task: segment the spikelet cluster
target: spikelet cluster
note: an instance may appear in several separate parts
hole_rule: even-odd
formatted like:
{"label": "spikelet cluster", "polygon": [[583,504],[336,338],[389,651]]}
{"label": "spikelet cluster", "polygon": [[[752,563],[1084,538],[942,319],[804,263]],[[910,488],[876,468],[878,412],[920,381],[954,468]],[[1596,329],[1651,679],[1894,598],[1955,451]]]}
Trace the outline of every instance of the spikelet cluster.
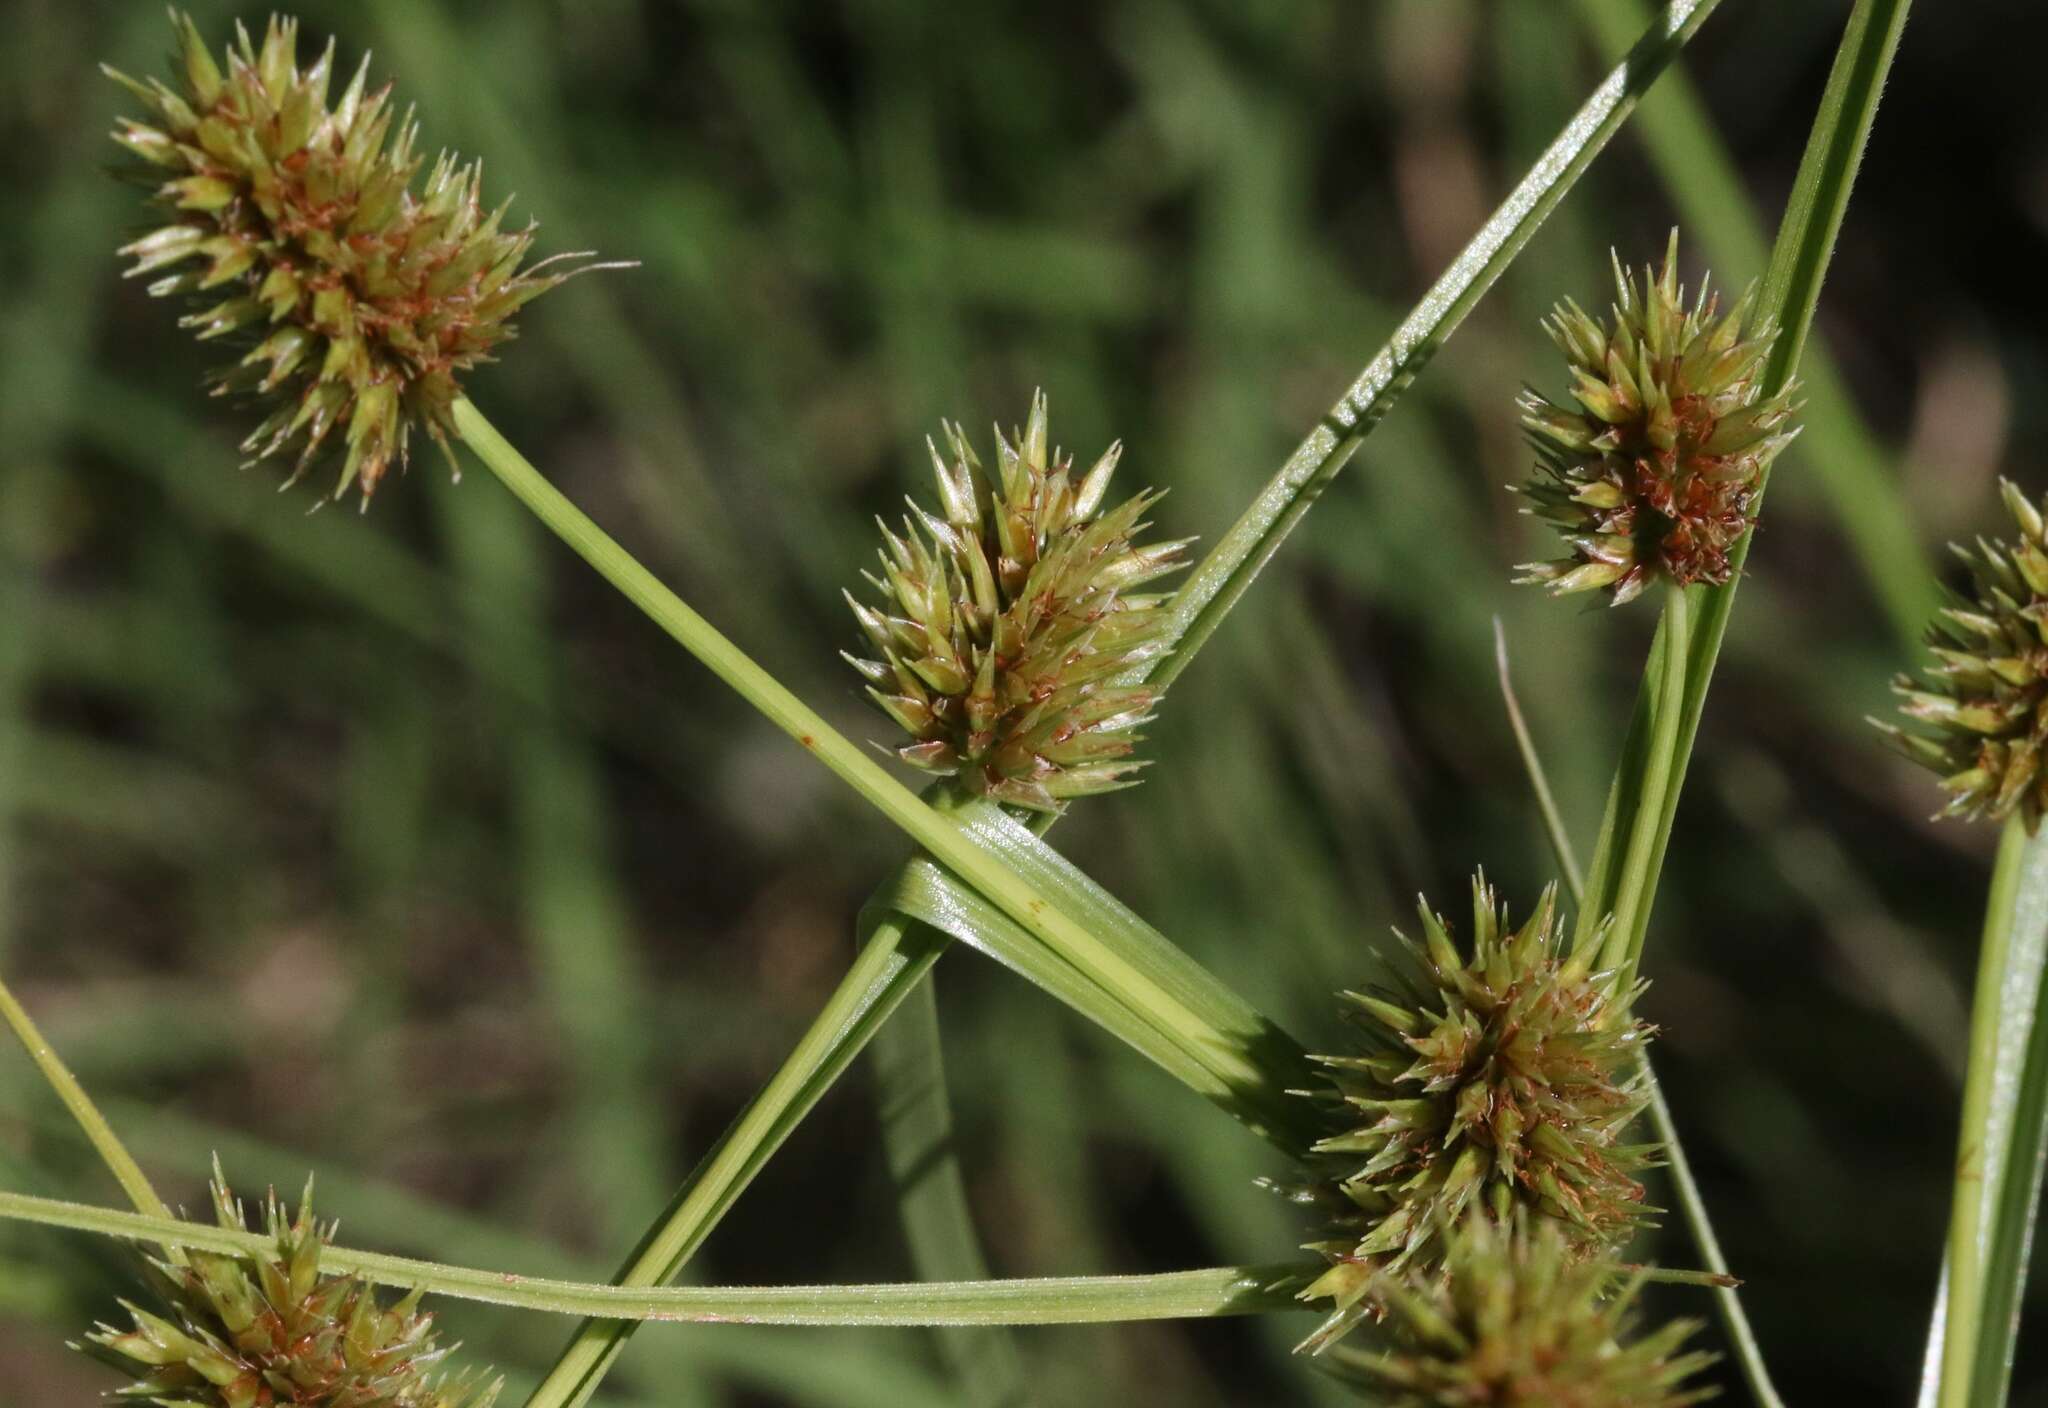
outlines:
{"label": "spikelet cluster", "polygon": [[501,229],[507,206],[486,211],[481,202],[481,167],[441,154],[415,190],[424,163],[412,114],[397,117],[388,88],[368,89],[368,55],[332,106],[333,43],[307,68],[297,65],[297,22],[273,16],[259,46],[242,27],[217,64],[189,16],[174,13],[176,86],[105,70],[149,109],[144,120],[122,119],[113,138],[139,161],[134,174],[153,188],[161,223],[121,251],[155,296],[198,295],[196,310],[180,321],[202,340],[225,339],[240,355],[209,377],[216,394],[249,394],[267,411],[241,448],[255,459],[289,454],[294,481],[329,449],[341,458],[337,498],[357,485],[366,500],[392,464],[404,465],[415,424],[447,450],[459,377],[513,335],[512,314],[577,271],[546,261],[521,269],[534,233]]}
{"label": "spikelet cluster", "polygon": [[[162,1306],[161,1314],[124,1302],[134,1328],[96,1327],[83,1348],[136,1378],[112,1397],[180,1408],[282,1408],[289,1404],[323,1408],[491,1408],[499,1384],[466,1376],[444,1380],[437,1369],[449,1351],[439,1345],[416,1290],[391,1306],[380,1305],[372,1289],[358,1279],[321,1274],[319,1261],[333,1229],[314,1222],[309,1189],[295,1217],[288,1214],[273,1192],[265,1202],[263,1227],[275,1246],[269,1255],[231,1256],[192,1250],[181,1263],[154,1258],[147,1265]],[[244,1214],[216,1170],[212,1195],[221,1226],[243,1231]]]}
{"label": "spikelet cluster", "polygon": [[1568,1245],[1605,1250],[1627,1242],[1648,1214],[1638,1176],[1653,1160],[1656,1146],[1624,1143],[1624,1134],[1649,1097],[1634,1072],[1651,1029],[1628,1015],[1633,996],[1569,957],[1554,885],[1545,889],[1533,913],[1517,928],[1482,873],[1473,882],[1472,945],[1461,953],[1445,920],[1421,904],[1422,942],[1395,933],[1405,960],[1386,964],[1378,981],[1343,996],[1362,1040],[1355,1052],[1317,1057],[1328,1086],[1316,1094],[1331,1132],[1311,1149],[1313,1179],[1297,1196],[1320,1207],[1330,1219],[1325,1237],[1308,1245],[1330,1259],[1329,1270],[1303,1294],[1335,1305],[1310,1345],[1330,1343],[1376,1310],[1370,1292],[1388,1274],[1429,1273],[1440,1267],[1445,1235],[1475,1211],[1502,1222],[1520,1214],[1557,1223]]}
{"label": "spikelet cluster", "polygon": [[1616,606],[1631,600],[1659,578],[1682,585],[1725,583],[1732,573],[1731,552],[1749,523],[1750,505],[1767,464],[1793,436],[1793,387],[1762,397],[1759,379],[1777,331],[1768,324],[1749,325],[1754,288],[1724,314],[1705,284],[1689,309],[1677,276],[1677,230],[1673,230],[1661,273],[1644,268],[1639,279],[1615,263],[1616,302],[1606,326],[1566,299],[1545,322],[1545,329],[1568,360],[1573,381],[1568,405],[1526,388],[1519,401],[1523,425],[1538,458],[1534,475],[1520,490],[1530,502],[1525,511],[1552,523],[1571,549],[1564,559],[1523,565],[1520,581],[1544,584],[1558,594],[1604,588]]}
{"label": "spikelet cluster", "polygon": [[1556,1223],[1516,1220],[1507,1226],[1473,1216],[1448,1235],[1446,1275],[1426,1283],[1390,1279],[1384,1286],[1389,1348],[1354,1351],[1346,1359],[1385,1408],[1677,1408],[1715,1396],[1714,1388],[1686,1383],[1715,1360],[1711,1353],[1683,1350],[1698,1322],[1680,1319],[1634,1338],[1632,1307],[1640,1282],[1632,1279],[1616,1287],[1613,1269],[1575,1256]]}
{"label": "spikelet cluster", "polygon": [[2012,541],[1979,539],[1974,548],[1954,547],[1971,574],[1972,589],[1939,612],[1928,631],[1928,643],[1936,660],[1923,684],[1904,674],[1894,682],[1904,715],[1932,731],[1910,731],[1879,723],[1904,754],[1936,772],[1950,797],[1941,815],[2003,820],[2017,811],[2032,834],[2048,808],[2048,765],[2044,765],[2044,747],[2048,747],[2048,546],[2043,513],[2013,482],[2001,480],[2001,495],[2019,530]]}
{"label": "spikelet cluster", "polygon": [[870,606],[847,594],[872,655],[846,657],[868,682],[870,696],[913,740],[898,750],[905,762],[955,781],[965,792],[1036,810],[1056,810],[1069,799],[1129,785],[1139,764],[1131,755],[1159,691],[1125,679],[1132,669],[1160,653],[1165,598],[1132,590],[1182,567],[1186,540],[1141,546],[1135,541],[1159,495],[1148,490],[1105,510],[1103,502],[1122,449],[1115,443],[1078,479],[1070,458],[1049,447],[1046,398],[1040,393],[1021,432],[996,433],[996,468],[992,478],[956,424],[943,426],[947,452],[930,445],[941,513],[934,514],[912,501],[900,535],[882,524],[881,574],[865,574],[879,601]]}

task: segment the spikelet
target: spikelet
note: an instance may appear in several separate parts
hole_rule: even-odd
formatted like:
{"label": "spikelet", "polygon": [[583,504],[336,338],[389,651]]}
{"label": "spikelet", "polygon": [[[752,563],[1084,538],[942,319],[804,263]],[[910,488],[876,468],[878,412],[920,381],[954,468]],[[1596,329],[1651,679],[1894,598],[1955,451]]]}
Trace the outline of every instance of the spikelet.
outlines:
{"label": "spikelet", "polygon": [[942,515],[933,515],[913,501],[900,536],[882,524],[881,574],[864,574],[880,600],[872,607],[847,594],[874,658],[844,657],[867,679],[869,696],[913,738],[898,756],[977,795],[1036,810],[1055,811],[1069,799],[1129,785],[1139,764],[1130,757],[1160,692],[1124,680],[1130,670],[1160,653],[1164,598],[1131,591],[1182,566],[1186,540],[1141,547],[1134,542],[1159,494],[1147,491],[1105,511],[1102,503],[1122,449],[1116,443],[1077,481],[1069,458],[1049,449],[1046,400],[1039,393],[1023,432],[997,433],[997,475],[992,481],[957,425],[943,426],[950,458],[930,444]]}
{"label": "spikelet", "polygon": [[1449,1237],[1445,1276],[1423,1283],[1391,1277],[1381,1284],[1390,1347],[1348,1352],[1347,1365],[1373,1390],[1373,1400],[1389,1408],[1676,1408],[1715,1396],[1714,1387],[1686,1385],[1717,1356],[1682,1348],[1699,1327],[1696,1321],[1676,1320],[1635,1338],[1632,1311],[1641,1275],[1615,1286],[1613,1269],[1575,1257],[1555,1222],[1497,1224],[1477,1214],[1465,1220]]}
{"label": "spikelet", "polygon": [[1519,1213],[1558,1223],[1569,1246],[1605,1252],[1629,1240],[1648,1214],[1638,1176],[1653,1160],[1657,1146],[1623,1143],[1623,1135],[1649,1098],[1635,1075],[1636,1059],[1652,1030],[1627,1014],[1635,993],[1615,994],[1611,979],[1569,959],[1554,885],[1544,890],[1532,915],[1517,929],[1481,873],[1473,883],[1473,934],[1469,954],[1460,954],[1446,922],[1421,903],[1422,944],[1395,932],[1408,962],[1386,964],[1381,981],[1343,996],[1363,1039],[1356,1053],[1315,1057],[1329,1084],[1316,1097],[1330,1133],[1311,1148],[1312,1182],[1290,1190],[1297,1199],[1323,1209],[1329,1220],[1325,1237],[1308,1245],[1332,1263],[1302,1298],[1335,1302],[1319,1337],[1333,1340],[1374,1311],[1369,1292],[1381,1275],[1440,1266],[1444,1234],[1476,1209],[1502,1222]]}
{"label": "spikelet", "polygon": [[[148,1275],[162,1302],[162,1314],[123,1302],[134,1323],[126,1332],[101,1323],[80,1347],[136,1378],[109,1397],[184,1408],[283,1408],[286,1404],[333,1408],[490,1408],[499,1391],[498,1382],[462,1375],[446,1380],[436,1370],[450,1351],[439,1345],[417,1290],[390,1306],[380,1305],[372,1289],[359,1279],[321,1274],[319,1262],[334,1229],[314,1222],[310,1182],[296,1217],[289,1216],[273,1191],[265,1201],[264,1226],[275,1253],[232,1256],[192,1250],[182,1264],[151,1258]],[[243,1209],[230,1194],[216,1164],[211,1193],[221,1227],[244,1230]]]}
{"label": "spikelet", "polygon": [[328,449],[342,459],[336,498],[358,485],[366,503],[391,464],[404,465],[416,423],[447,452],[460,377],[515,333],[510,318],[522,305],[580,271],[546,261],[521,268],[534,232],[501,230],[507,206],[483,209],[480,166],[442,153],[415,191],[424,163],[412,114],[396,117],[388,86],[369,91],[367,54],[337,103],[327,102],[335,55],[333,41],[308,68],[297,65],[297,21],[272,17],[259,47],[241,26],[221,65],[211,57],[191,18],[172,10],[178,45],[176,87],[104,70],[147,105],[146,120],[122,119],[113,139],[140,161],[132,174],[152,187],[162,223],[121,250],[155,296],[199,295],[201,306],[180,322],[202,340],[227,339],[242,354],[209,377],[215,394],[248,394],[268,410],[241,448],[254,459],[292,453],[294,482]]}
{"label": "spikelet", "polygon": [[2018,812],[2030,834],[2037,830],[2048,804],[2048,771],[2042,753],[2048,742],[2048,544],[2042,513],[2013,482],[2001,480],[2001,495],[2019,530],[2013,541],[1978,539],[1975,548],[1954,547],[1973,578],[1971,593],[1954,597],[1929,626],[1927,641],[1936,660],[1924,685],[1903,674],[1894,681],[1902,713],[1933,732],[1908,731],[1874,720],[1904,754],[1939,774],[1950,798],[1940,815],[2002,819]]}
{"label": "spikelet", "polygon": [[1677,234],[1673,229],[1661,274],[1644,267],[1639,281],[1615,262],[1617,300],[1606,328],[1567,298],[1544,323],[1545,330],[1570,362],[1573,406],[1550,401],[1530,387],[1519,398],[1523,426],[1537,456],[1536,473],[1519,491],[1530,501],[1524,511],[1552,523],[1571,549],[1565,559],[1522,565],[1520,582],[1545,584],[1556,594],[1605,588],[1615,606],[1628,602],[1659,578],[1682,585],[1724,583],[1732,575],[1731,551],[1749,523],[1750,505],[1767,464],[1793,436],[1793,386],[1761,398],[1759,381],[1777,330],[1768,324],[1746,327],[1754,300],[1753,287],[1723,316],[1705,281],[1690,311],[1677,278]]}

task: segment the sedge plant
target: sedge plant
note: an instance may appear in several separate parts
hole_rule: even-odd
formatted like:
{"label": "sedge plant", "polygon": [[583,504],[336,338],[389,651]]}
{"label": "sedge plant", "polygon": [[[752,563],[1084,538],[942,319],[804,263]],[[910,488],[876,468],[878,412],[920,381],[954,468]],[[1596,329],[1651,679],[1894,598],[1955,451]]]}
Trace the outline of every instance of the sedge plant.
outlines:
{"label": "sedge plant", "polygon": [[[161,1401],[459,1405],[490,1400],[479,1379],[434,1377],[422,1291],[589,1317],[527,1402],[534,1408],[590,1402],[638,1322],[671,1319],[969,1327],[1319,1310],[1303,1349],[1380,1402],[1683,1405],[1708,1393],[1686,1320],[1637,1330],[1631,1302],[1647,1276],[1705,1284],[1718,1299],[1739,1373],[1759,1402],[1777,1402],[1644,1055],[1652,1030],[1635,1013],[1657,882],[1704,700],[1772,463],[1795,433],[1796,368],[1906,6],[1865,0],[1851,16],[1766,277],[1729,307],[1684,289],[1675,233],[1660,270],[1622,271],[1605,321],[1567,302],[1547,327],[1568,361],[1569,387],[1521,402],[1537,463],[1526,501],[1564,537],[1565,558],[1522,569],[1553,591],[1661,600],[1663,612],[1584,885],[1554,825],[1577,914],[1549,887],[1522,919],[1480,878],[1466,935],[1424,903],[1420,935],[1343,1001],[1360,1020],[1359,1046],[1315,1055],[1044,842],[1066,807],[1136,782],[1140,732],[1203,644],[1427,359],[1500,274],[1716,2],[1674,0],[1324,421],[1171,593],[1189,543],[1143,541],[1155,494],[1111,501],[1118,445],[1082,470],[1053,443],[1043,395],[985,461],[956,425],[931,447],[939,511],[915,504],[853,608],[863,647],[849,659],[902,739],[897,755],[935,779],[922,796],[783,685],[614,542],[493,429],[460,382],[511,336],[511,315],[592,262],[527,261],[534,236],[484,204],[478,167],[418,157],[416,129],[365,76],[329,97],[334,48],[302,67],[291,21],[239,37],[219,64],[183,16],[174,82],[121,80],[148,110],[116,133],[150,185],[160,224],[124,250],[156,295],[195,298],[186,327],[233,350],[213,386],[261,404],[245,453],[289,460],[289,480],[332,458],[336,494],[372,495],[420,434],[467,450],[607,582],[903,833],[917,853],[875,892],[854,963],[801,1044],[657,1217],[611,1288],[536,1281],[351,1251],[271,1200],[265,1236],[247,1233],[224,1190],[218,1230],[171,1218],[111,1129],[5,990],[6,1014],[137,1205],[132,1215],[6,1194],[0,1214],[152,1243],[166,1307],[89,1337]],[[893,1286],[665,1289],[794,1126],[885,1024],[929,1009],[905,1005],[955,939],[987,953],[1107,1030],[1268,1143],[1304,1213],[1304,1248],[1266,1264],[1147,1276],[1001,1281],[966,1276]],[[1959,808],[2039,823],[2034,608],[2048,584],[2038,513],[2018,500],[2023,543],[1976,556],[1985,606],[1951,613],[1939,687],[1911,694],[1911,713],[1948,731],[1904,745],[1946,773]],[[1987,1322],[2008,1323],[2025,1257],[1997,1234],[2030,1215],[2042,1099],[2004,1108],[2011,1170],[1959,1177],[1942,1384],[2001,1365]],[[1706,1271],[1659,1273],[1628,1261],[1665,1161]],[[2014,1061],[2022,1091],[2048,1086],[2037,1023],[1987,1024],[1972,1070]],[[2000,861],[2001,934],[2024,941],[2012,891],[2032,892]],[[375,1280],[413,1291],[393,1307],[368,1291]],[[1973,1092],[1965,1127],[1990,1118]]]}

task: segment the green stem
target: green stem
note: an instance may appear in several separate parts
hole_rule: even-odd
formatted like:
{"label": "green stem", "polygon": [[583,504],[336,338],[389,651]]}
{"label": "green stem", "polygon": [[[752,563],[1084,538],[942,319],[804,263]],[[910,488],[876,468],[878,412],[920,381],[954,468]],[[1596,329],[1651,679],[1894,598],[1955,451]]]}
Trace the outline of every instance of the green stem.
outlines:
{"label": "green stem", "polygon": [[1497,674],[1506,713],[1535,798],[1546,834],[1576,909],[1584,907],[1584,880],[1572,843],[1551,789],[1540,755],[1519,705],[1512,683],[1506,633],[1501,619],[1497,614],[1494,618]]}
{"label": "green stem", "polygon": [[[2009,1392],[2020,1312],[2048,1164],[2048,962],[2030,983],[2029,1020],[2024,1041],[2012,1034],[2004,1056],[2018,1055],[2020,1068],[2007,1144],[2006,1171],[1997,1202],[1990,1207],[1991,1221],[1986,1240],[1990,1249],[1984,1269],[1983,1325],[1992,1332],[1979,1337],[1977,1352],[1977,1377],[1980,1390],[1988,1386],[1992,1401],[2003,1404]],[[2037,926],[2044,918],[2040,905],[2048,897],[2036,891],[2033,919]],[[2042,873],[2043,855],[2037,847],[2028,869],[2037,876]]]}
{"label": "green stem", "polygon": [[1973,1366],[1968,1347],[1975,1343],[1981,1299],[1981,1270],[1985,1256],[1986,1207],[1990,1201],[1986,1175],[1986,1143],[1998,1070],[2002,980],[2010,955],[2012,932],[2009,919],[2026,849],[2023,823],[2015,816],[2003,829],[1988,894],[1971,1021],[1947,1249],[1950,1280],[1941,1404],[1965,1404]]}
{"label": "green stem", "polygon": [[1188,1041],[1219,1079],[1233,1086],[1258,1086],[1266,1076],[1228,1040],[1088,930],[892,776],[870,753],[848,740],[674,594],[547,481],[468,401],[455,402],[455,422],[471,450],[540,520],[654,622],[771,721],[785,731],[941,863],[1090,978],[1121,997],[1161,1031]]}
{"label": "green stem", "polygon": [[1948,1291],[1938,1400],[1942,1408],[1985,1408],[2004,1402],[2013,1343],[2012,1329],[2038,1188],[2042,1103],[2048,1099],[2047,1022],[2039,1008],[2048,958],[2048,837],[2029,839],[2022,819],[2015,815],[2003,830],[1987,900],[1972,1016],[1947,1251]]}
{"label": "green stem", "polygon": [[[1667,1100],[1646,1048],[1638,1052],[1638,1070],[1649,1097],[1648,1110],[1684,1220],[1706,1271],[1705,1278],[1691,1282],[1713,1290],[1717,1312],[1737,1363],[1759,1408],[1784,1408],[1769,1375],[1761,1350],[1737,1291],[1738,1285],[1716,1234]],[[1570,840],[1550,794],[1545,767],[1520,711],[1512,686],[1504,629],[1496,617],[1496,654],[1499,680],[1511,724],[1554,851],[1575,905],[1584,908],[1584,886]],[[1687,1275],[1651,1270],[1650,1280]]]}
{"label": "green stem", "polygon": [[1663,641],[1648,751],[1632,826],[1623,856],[1610,925],[1600,958],[1601,965],[1617,970],[1616,991],[1626,992],[1631,984],[1655,890],[1659,855],[1659,823],[1684,771],[1680,754],[1692,612],[1685,588],[1669,586],[1661,626]]}
{"label": "green stem", "polygon": [[139,1213],[167,1220],[172,1215],[139,1166],[84,1089],[4,982],[0,982],[0,1013]]}
{"label": "green stem", "polygon": [[1737,1291],[1737,1281],[1720,1244],[1689,1161],[1680,1140],[1673,1114],[1645,1050],[1639,1056],[1639,1068],[1650,1095],[1649,1113],[1663,1150],[1669,1176],[1692,1240],[1707,1270],[1721,1280],[1711,1288],[1716,1310],[1736,1362],[1758,1408],[1783,1408],[1783,1401],[1773,1385],[1760,1346]]}
{"label": "green stem", "polygon": [[[959,1162],[939,1024],[935,975],[927,974],[891,1021],[879,1026],[871,1045],[885,1156],[897,1193],[900,1218],[915,1274],[925,1281],[987,1280],[990,1271],[976,1232]],[[982,1408],[1021,1408],[1032,1400],[1015,1340],[1001,1328],[953,1329],[939,1336],[939,1349],[959,1388],[963,1403]]]}
{"label": "green stem", "polygon": [[[928,971],[945,945],[945,937],[909,924],[882,923],[868,934],[849,970],[781,1067],[721,1136],[613,1279],[621,1287],[650,1287],[664,1284],[676,1275],[766,1163]],[[586,1321],[528,1401],[528,1408],[556,1408],[585,1401],[622,1350],[634,1326],[612,1316]]]}
{"label": "green stem", "polygon": [[[753,1287],[644,1288],[581,1283],[466,1267],[331,1246],[321,1252],[321,1269],[384,1285],[519,1309],[640,1321],[818,1326],[886,1326],[1072,1324],[1268,1313],[1304,1309],[1292,1294],[1319,1269],[1297,1263],[1213,1268],[1142,1276],[1064,1277],[961,1282]],[[0,1218],[233,1256],[275,1256],[276,1241],[266,1235],[11,1193],[0,1193]]]}

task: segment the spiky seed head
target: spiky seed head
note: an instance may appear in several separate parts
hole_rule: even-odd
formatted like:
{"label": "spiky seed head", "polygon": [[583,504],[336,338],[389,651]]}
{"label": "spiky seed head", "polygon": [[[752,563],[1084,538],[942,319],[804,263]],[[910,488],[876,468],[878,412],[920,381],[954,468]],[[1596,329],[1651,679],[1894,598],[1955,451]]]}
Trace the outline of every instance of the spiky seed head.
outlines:
{"label": "spiky seed head", "polygon": [[1520,488],[1530,513],[1554,525],[1571,549],[1564,559],[1522,565],[1519,581],[1544,584],[1557,594],[1604,588],[1616,606],[1631,600],[1654,581],[1720,584],[1732,575],[1731,552],[1749,522],[1750,503],[1769,462],[1795,434],[1792,385],[1764,398],[1759,381],[1777,329],[1753,321],[1754,285],[1724,315],[1705,281],[1689,309],[1677,273],[1678,233],[1673,229],[1661,272],[1628,273],[1615,258],[1616,303],[1605,326],[1567,298],[1543,325],[1568,360],[1572,381],[1569,403],[1551,401],[1530,387],[1519,398],[1523,426],[1538,458],[1533,477]]}
{"label": "spiky seed head", "polygon": [[1715,1396],[1714,1387],[1686,1384],[1716,1359],[1712,1353],[1683,1350],[1699,1322],[1677,1319],[1636,1338],[1633,1309],[1642,1273],[1617,1285],[1614,1268],[1575,1256],[1556,1222],[1515,1219],[1504,1226],[1481,1214],[1465,1218],[1448,1236],[1445,1274],[1436,1278],[1386,1276],[1377,1291],[1385,1306],[1389,1346],[1346,1356],[1387,1408],[1678,1408]]}
{"label": "spiky seed head", "polygon": [[[226,1255],[191,1250],[182,1262],[151,1258],[146,1270],[162,1305],[155,1312],[124,1301],[134,1326],[124,1331],[101,1323],[79,1347],[136,1378],[109,1397],[181,1408],[282,1408],[490,1408],[500,1389],[496,1381],[465,1375],[445,1378],[438,1372],[450,1349],[439,1344],[417,1290],[387,1307],[360,1279],[322,1274],[319,1260],[334,1230],[313,1220],[310,1183],[294,1217],[272,1191],[264,1205],[263,1228],[275,1246],[269,1254]],[[244,1213],[215,1166],[212,1195],[220,1226],[244,1231]]]}
{"label": "spiky seed head", "polygon": [[1137,545],[1158,494],[1144,491],[1113,508],[1102,507],[1122,446],[1114,443],[1077,479],[1071,458],[1050,447],[1045,396],[1038,393],[1023,431],[996,432],[996,472],[991,478],[957,424],[943,425],[946,452],[928,442],[938,485],[938,515],[912,501],[900,535],[882,524],[881,574],[865,574],[878,600],[870,606],[847,594],[871,655],[845,657],[867,679],[869,696],[913,739],[898,756],[977,795],[1036,810],[1057,810],[1068,799],[1129,785],[1139,764],[1130,757],[1160,691],[1127,681],[1128,673],[1161,651],[1165,597],[1134,590],[1182,567],[1187,540]]}
{"label": "spiky seed head", "polygon": [[486,211],[481,202],[481,166],[442,153],[415,190],[424,162],[411,112],[398,118],[387,87],[369,90],[367,54],[337,102],[328,102],[336,49],[332,41],[309,67],[298,66],[296,20],[272,17],[258,46],[243,27],[217,64],[189,16],[171,12],[178,46],[172,84],[105,71],[147,106],[144,120],[122,118],[112,137],[138,161],[131,173],[153,189],[159,224],[121,250],[155,296],[195,296],[197,309],[180,321],[202,340],[226,339],[240,354],[209,376],[215,394],[247,394],[266,411],[241,448],[254,459],[292,453],[291,482],[330,449],[341,459],[336,498],[357,485],[366,501],[391,464],[404,465],[415,424],[447,451],[460,377],[513,335],[512,315],[530,300],[593,264],[570,268],[549,260],[522,267],[534,230],[504,231],[506,204]]}
{"label": "spiky seed head", "polygon": [[1446,921],[1421,902],[1422,941],[1394,932],[1401,954],[1383,963],[1378,981],[1342,996],[1362,1040],[1353,1052],[1315,1057],[1327,1083],[1313,1093],[1330,1132],[1311,1148],[1311,1181],[1290,1191],[1328,1215],[1327,1234],[1307,1246],[1329,1258],[1329,1270],[1304,1292],[1304,1299],[1335,1302],[1323,1334],[1334,1339],[1374,1311],[1368,1290],[1382,1273],[1439,1266],[1446,1234],[1476,1208],[1501,1221],[1520,1212],[1557,1223],[1568,1245],[1591,1252],[1626,1243],[1649,1213],[1637,1175],[1654,1160],[1656,1145],[1626,1143],[1622,1137],[1649,1097],[1634,1072],[1652,1029],[1629,1015],[1635,992],[1617,993],[1612,978],[1569,956],[1554,884],[1518,928],[1481,872],[1472,883],[1472,943],[1461,952]]}
{"label": "spiky seed head", "polygon": [[2030,834],[2037,831],[2048,805],[2048,769],[2042,756],[2048,744],[2048,546],[2043,513],[2012,481],[2000,480],[2002,497],[2019,530],[2012,540],[1979,538],[1974,547],[1952,546],[1972,577],[1969,594],[1955,594],[1930,625],[1926,639],[1935,658],[1924,683],[1902,673],[1894,682],[1902,713],[1925,729],[1909,730],[1873,720],[1906,756],[1936,772],[1950,797],[1939,815],[2002,820],[2018,812]]}

